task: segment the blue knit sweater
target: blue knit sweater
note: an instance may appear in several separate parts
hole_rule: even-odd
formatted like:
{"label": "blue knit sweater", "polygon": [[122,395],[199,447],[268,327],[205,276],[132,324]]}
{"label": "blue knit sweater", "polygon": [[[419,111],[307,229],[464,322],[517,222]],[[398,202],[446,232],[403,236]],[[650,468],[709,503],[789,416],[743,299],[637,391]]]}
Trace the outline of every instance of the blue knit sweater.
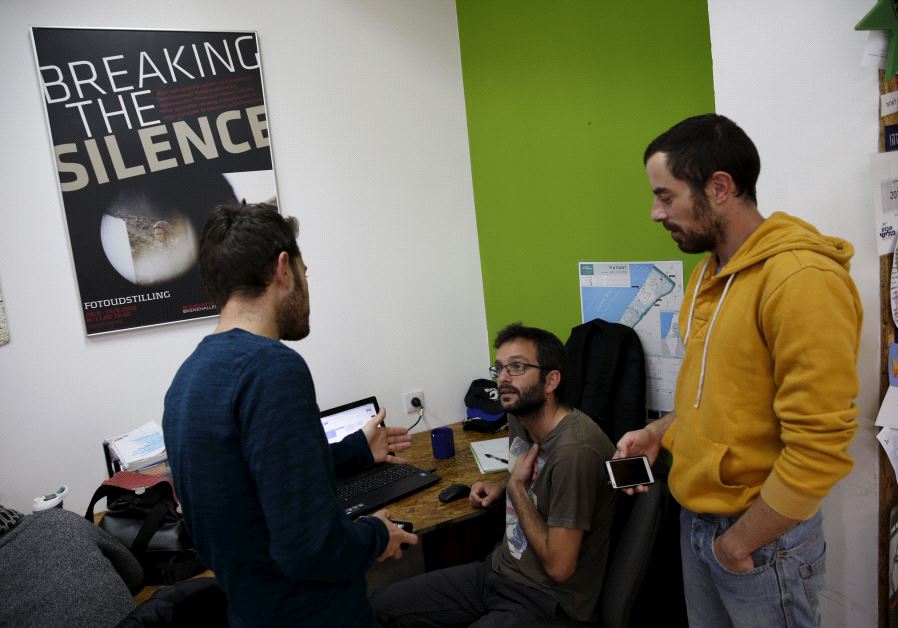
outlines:
{"label": "blue knit sweater", "polygon": [[235,626],[372,626],[374,620],[366,599],[365,572],[386,547],[387,530],[380,520],[367,518],[353,524],[337,505],[334,462],[347,469],[373,460],[361,431],[343,440],[332,454],[321,425],[313,382],[307,366],[299,354],[279,342],[237,329],[206,337],[178,371],[165,399],[163,430],[174,482],[189,530],[206,565],[214,571],[229,600],[229,622]]}

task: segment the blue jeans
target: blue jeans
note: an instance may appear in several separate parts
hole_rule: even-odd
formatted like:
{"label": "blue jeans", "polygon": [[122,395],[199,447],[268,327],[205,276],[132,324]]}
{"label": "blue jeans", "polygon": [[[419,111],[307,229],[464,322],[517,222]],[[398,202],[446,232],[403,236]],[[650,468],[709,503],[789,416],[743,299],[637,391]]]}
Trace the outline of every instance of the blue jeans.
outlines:
{"label": "blue jeans", "polygon": [[809,520],[801,522],[780,537],[756,550],[752,555],[755,568],[743,573],[732,572],[721,566],[712,551],[713,541],[735,522],[737,518],[698,514],[683,508],[681,512],[681,545],[685,596],[690,628],[707,627],[711,628],[761,626],[765,628],[786,627],[792,628],[820,626],[819,595],[824,583],[825,543],[822,530],[822,518],[819,512]]}

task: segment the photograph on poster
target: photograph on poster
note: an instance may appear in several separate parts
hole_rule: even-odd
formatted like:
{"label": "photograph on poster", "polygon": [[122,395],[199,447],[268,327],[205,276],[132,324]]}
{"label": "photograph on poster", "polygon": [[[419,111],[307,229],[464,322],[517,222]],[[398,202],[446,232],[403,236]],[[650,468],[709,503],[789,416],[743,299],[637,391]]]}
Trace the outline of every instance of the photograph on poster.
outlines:
{"label": "photograph on poster", "polygon": [[271,153],[258,43],[255,33],[33,27],[32,38],[70,244],[86,333],[91,335],[218,315],[218,310],[204,291],[197,266],[198,244],[207,216],[217,204],[239,201],[276,201],[277,195]]}

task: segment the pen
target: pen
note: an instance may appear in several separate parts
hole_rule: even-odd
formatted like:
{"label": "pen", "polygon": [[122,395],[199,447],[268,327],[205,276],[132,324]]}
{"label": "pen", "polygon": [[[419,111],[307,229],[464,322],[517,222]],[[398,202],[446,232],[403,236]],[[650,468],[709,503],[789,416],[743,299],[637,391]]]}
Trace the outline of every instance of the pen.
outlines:
{"label": "pen", "polygon": [[489,458],[497,460],[503,463],[508,464],[508,460],[492,454],[490,453],[485,453],[484,455]]}

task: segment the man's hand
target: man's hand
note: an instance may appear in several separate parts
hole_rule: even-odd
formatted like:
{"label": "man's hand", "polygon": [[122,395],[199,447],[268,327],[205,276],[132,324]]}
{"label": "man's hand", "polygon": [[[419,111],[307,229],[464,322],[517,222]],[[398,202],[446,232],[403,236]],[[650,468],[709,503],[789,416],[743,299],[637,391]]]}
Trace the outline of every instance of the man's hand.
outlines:
{"label": "man's hand", "polygon": [[367,441],[375,462],[386,462],[396,464],[405,463],[405,459],[398,457],[392,454],[408,449],[411,445],[411,437],[406,427],[379,427],[385,416],[385,410],[381,409],[376,416],[369,421],[362,429]]}
{"label": "man's hand", "polygon": [[650,464],[653,464],[659,453],[661,444],[660,438],[654,434],[647,428],[643,428],[638,430],[628,432],[623,435],[617,444],[617,448],[613,457],[615,459],[619,458],[644,455],[648,457]]}
{"label": "man's hand", "polygon": [[469,496],[469,501],[476,507],[485,508],[502,496],[505,490],[505,479],[500,482],[490,482],[478,481],[473,484]]}
{"label": "man's hand", "polygon": [[660,451],[662,437],[672,421],[667,419],[673,415],[669,414],[651,423],[644,428],[625,433],[618,442],[616,451],[613,458],[618,458],[644,455],[648,458],[650,465],[654,463]]}
{"label": "man's hand", "polygon": [[383,521],[389,533],[389,538],[387,546],[383,553],[377,558],[377,562],[382,562],[390,558],[399,559],[402,555],[402,544],[415,545],[419,542],[417,535],[410,533],[404,531],[389,520],[389,511],[385,510],[376,511],[372,516]]}
{"label": "man's hand", "polygon": [[539,448],[538,444],[534,443],[526,454],[519,455],[516,460],[512,471],[509,477],[509,482],[518,482],[525,486],[529,486],[532,481],[536,479],[536,462],[538,458]]}
{"label": "man's hand", "polygon": [[728,570],[739,573],[752,569],[754,565],[752,554],[757,549],[779,537],[796,525],[798,521],[782,515],[769,506],[762,497],[758,496],[741,516],[713,542],[712,549],[718,562]]}
{"label": "man's hand", "polygon": [[746,552],[737,548],[728,542],[733,536],[728,536],[726,532],[713,541],[712,550],[718,562],[725,568],[730,571],[738,573],[742,573],[754,568],[754,563],[751,552]]}
{"label": "man's hand", "polygon": [[[645,455],[648,459],[650,465],[654,464],[660,452],[662,437],[674,420],[675,414],[672,412],[648,424],[645,428],[625,433],[617,443],[617,448],[613,456],[614,459],[634,456]],[[634,487],[622,489],[628,495],[647,492],[651,489],[647,484]]]}

